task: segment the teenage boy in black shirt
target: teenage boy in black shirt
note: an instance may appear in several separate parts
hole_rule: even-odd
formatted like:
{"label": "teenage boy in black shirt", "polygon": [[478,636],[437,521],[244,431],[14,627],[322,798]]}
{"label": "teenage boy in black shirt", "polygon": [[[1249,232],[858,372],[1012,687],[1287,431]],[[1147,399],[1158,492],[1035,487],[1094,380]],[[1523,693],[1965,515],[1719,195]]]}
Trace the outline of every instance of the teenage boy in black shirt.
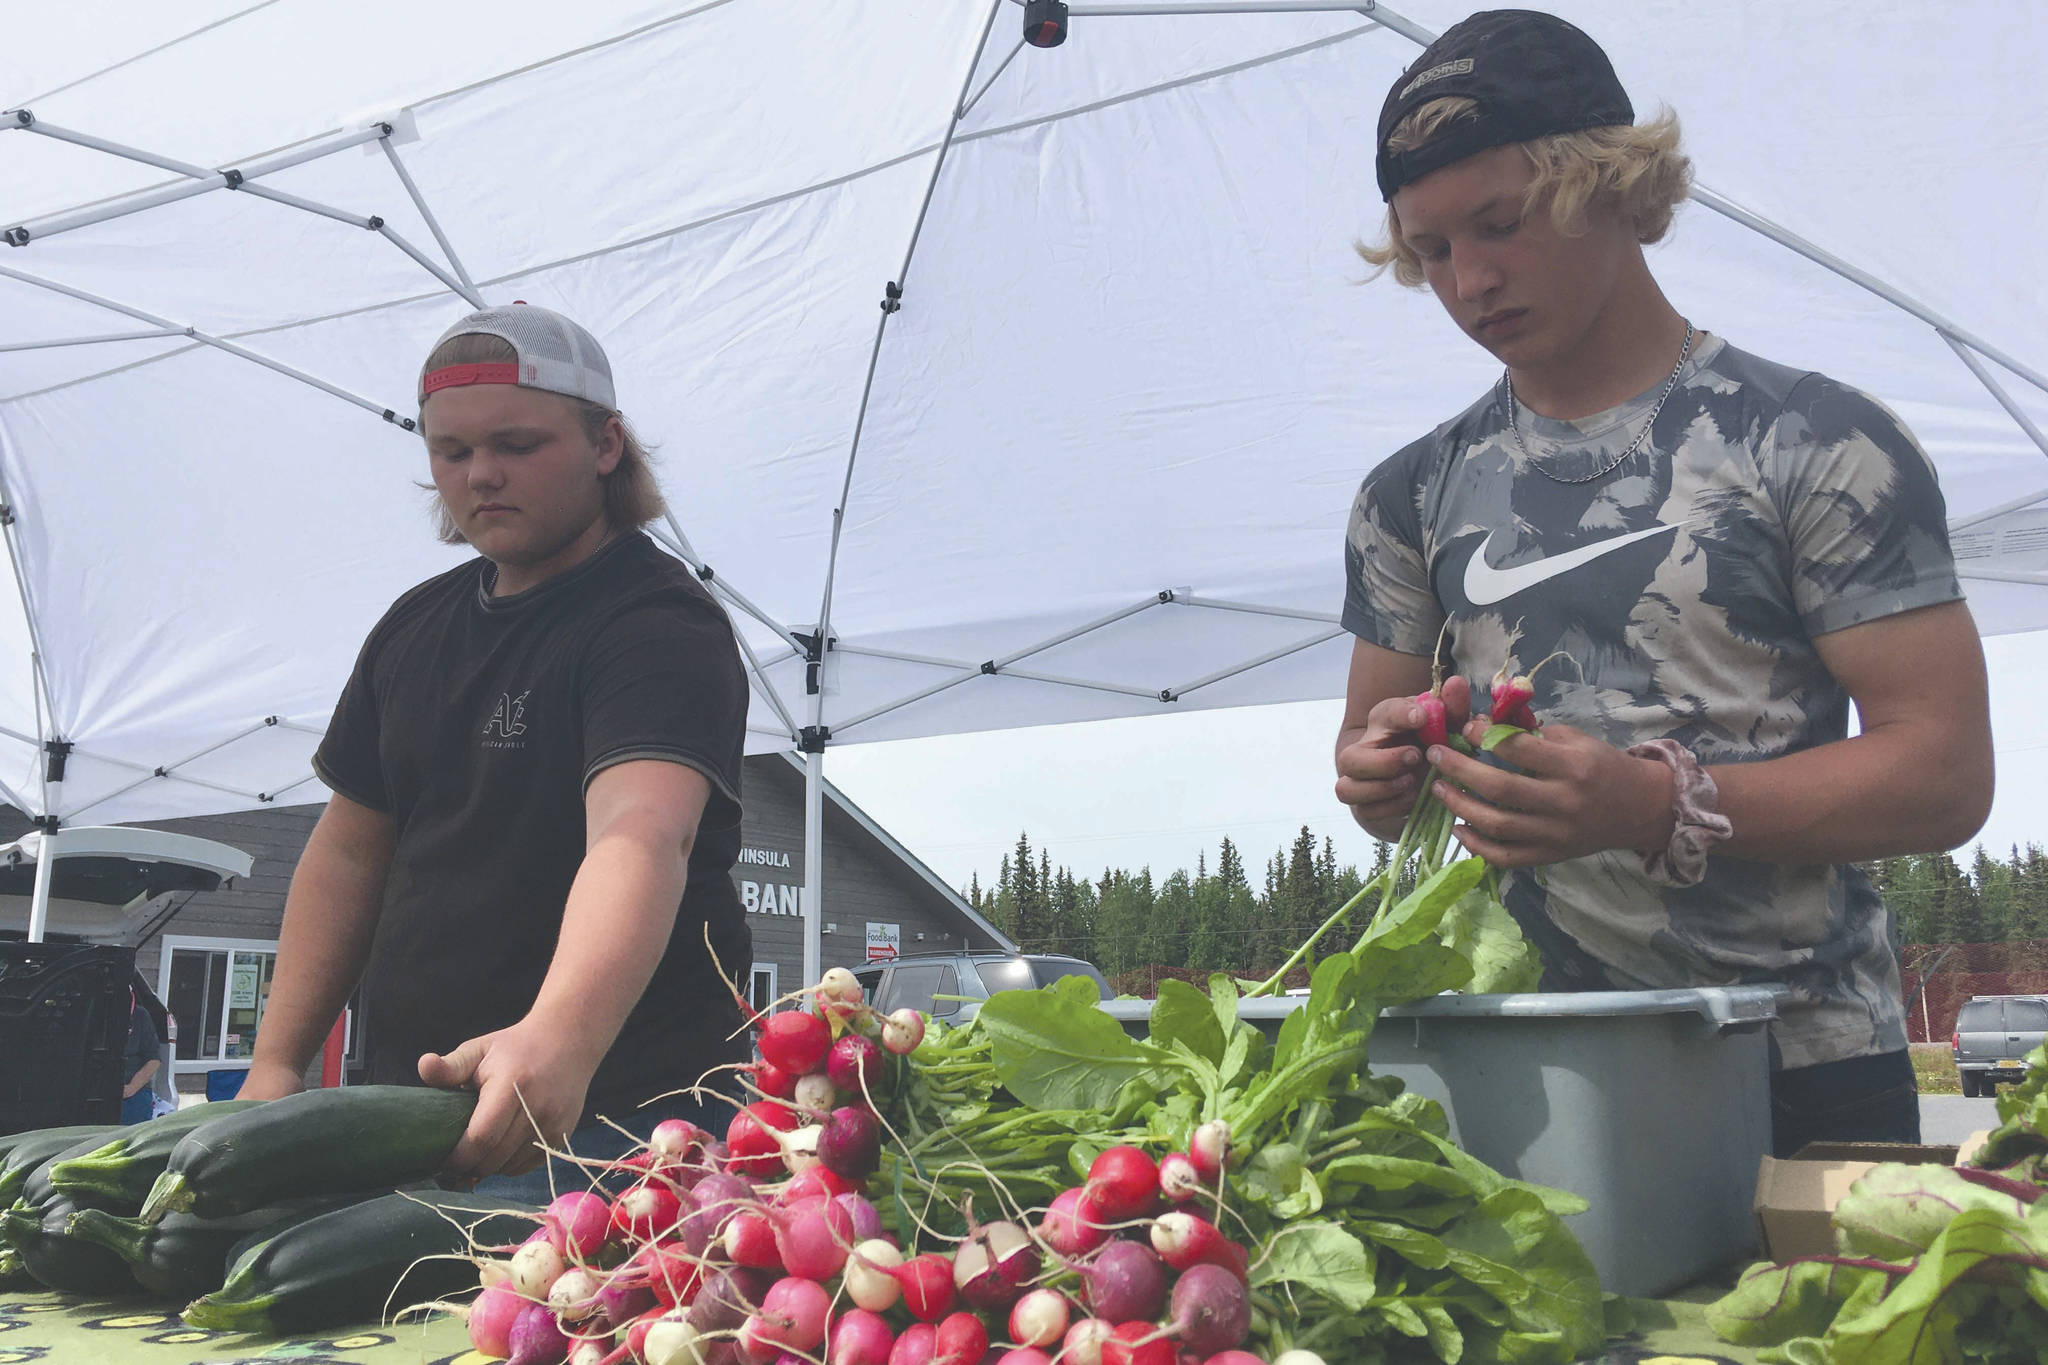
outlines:
{"label": "teenage boy in black shirt", "polygon": [[586,330],[549,310],[519,304],[469,315],[442,336],[421,372],[421,419],[446,541],[471,543],[482,556],[407,591],[369,635],[314,764],[334,795],[308,843],[288,896],[275,983],[243,1096],[290,1094],[363,969],[370,1079],[478,1089],[478,1111],[450,1162],[451,1174],[478,1178],[536,1167],[535,1134],[595,1156],[615,1154],[601,1115],[644,1129],[669,1112],[695,1115],[688,1100],[645,1111],[635,1107],[741,1055],[738,1007],[714,970],[706,938],[727,970],[744,969],[752,945],[729,873],[740,842],[739,785],[747,688],[728,619],[693,575],[639,532],[663,507],[643,451],[617,410],[608,362]]}

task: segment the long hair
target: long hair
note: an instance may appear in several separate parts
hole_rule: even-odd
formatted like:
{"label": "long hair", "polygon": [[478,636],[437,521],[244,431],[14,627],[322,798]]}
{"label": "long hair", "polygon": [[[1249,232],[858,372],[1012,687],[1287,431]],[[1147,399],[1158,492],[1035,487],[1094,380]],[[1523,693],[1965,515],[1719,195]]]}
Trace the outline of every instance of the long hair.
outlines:
{"label": "long hair", "polygon": [[[594,444],[602,440],[607,423],[616,417],[623,428],[622,454],[612,472],[602,476],[603,510],[608,526],[621,531],[638,529],[663,516],[668,508],[654,473],[650,449],[619,411],[583,399],[559,395],[575,409],[585,437]],[[466,332],[446,339],[429,357],[423,369],[429,371],[453,365],[515,363],[518,355],[512,344],[495,335]],[[464,544],[466,539],[438,495],[434,502],[438,539],[447,544]],[[424,419],[419,425],[424,435]]]}
{"label": "long hair", "polygon": [[[1666,108],[1646,124],[1599,127],[1516,143],[1529,158],[1535,173],[1524,195],[1524,214],[1546,206],[1559,234],[1574,237],[1587,231],[1587,213],[1597,203],[1613,205],[1632,226],[1638,241],[1647,244],[1661,240],[1669,230],[1676,206],[1686,198],[1692,185],[1691,161],[1679,151],[1680,135],[1676,115]],[[1447,126],[1477,116],[1476,102],[1462,97],[1446,97],[1421,105],[1398,124],[1386,139],[1390,150],[1407,151],[1427,144]],[[1402,237],[1398,212],[1388,203],[1384,242],[1355,244],[1360,257],[1381,271],[1391,267],[1398,284],[1420,288],[1425,281],[1422,263]]]}

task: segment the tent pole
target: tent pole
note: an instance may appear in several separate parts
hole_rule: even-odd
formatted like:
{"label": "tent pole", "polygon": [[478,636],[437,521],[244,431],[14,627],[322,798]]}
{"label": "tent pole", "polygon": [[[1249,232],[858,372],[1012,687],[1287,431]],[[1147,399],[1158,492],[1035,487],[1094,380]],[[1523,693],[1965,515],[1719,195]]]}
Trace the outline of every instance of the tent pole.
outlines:
{"label": "tent pole", "polygon": [[44,942],[45,937],[54,863],[58,856],[59,832],[45,829],[39,845],[29,916],[27,941],[34,943]]}
{"label": "tent pole", "polygon": [[1944,331],[1939,334],[2043,454],[2048,454],[2048,438],[2025,411],[2012,399],[2003,386],[1972,350],[1948,332]]}
{"label": "tent pole", "polygon": [[805,985],[817,982],[822,974],[822,914],[824,854],[822,813],[823,805],[823,746],[804,754],[805,779],[804,812],[803,967]]}

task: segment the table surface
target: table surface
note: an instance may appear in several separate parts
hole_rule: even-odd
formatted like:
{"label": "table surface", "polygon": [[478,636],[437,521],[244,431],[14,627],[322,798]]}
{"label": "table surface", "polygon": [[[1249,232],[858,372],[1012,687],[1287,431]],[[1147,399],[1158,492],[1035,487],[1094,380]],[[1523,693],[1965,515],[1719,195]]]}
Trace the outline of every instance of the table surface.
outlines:
{"label": "table surface", "polygon": [[[322,1336],[281,1338],[201,1331],[186,1327],[171,1310],[147,1300],[88,1302],[45,1291],[0,1293],[0,1365],[111,1363],[117,1365],[220,1365],[230,1362],[305,1365],[486,1365],[486,1358],[469,1351],[463,1325],[448,1316],[425,1322],[354,1328]],[[1634,1329],[1614,1339],[1589,1365],[1754,1365],[1754,1353],[1720,1344],[1703,1322],[1702,1307],[1718,1290],[1662,1301],[1629,1301]]]}

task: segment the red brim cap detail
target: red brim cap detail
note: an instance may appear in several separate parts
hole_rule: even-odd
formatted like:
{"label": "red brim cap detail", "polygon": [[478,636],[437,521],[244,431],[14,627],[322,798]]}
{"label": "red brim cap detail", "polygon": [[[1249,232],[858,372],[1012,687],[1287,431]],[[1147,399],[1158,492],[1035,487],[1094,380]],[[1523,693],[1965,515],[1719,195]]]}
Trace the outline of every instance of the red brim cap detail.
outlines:
{"label": "red brim cap detail", "polygon": [[449,366],[429,372],[423,378],[421,388],[423,396],[445,388],[481,384],[519,384],[519,367],[517,363],[480,363]]}

